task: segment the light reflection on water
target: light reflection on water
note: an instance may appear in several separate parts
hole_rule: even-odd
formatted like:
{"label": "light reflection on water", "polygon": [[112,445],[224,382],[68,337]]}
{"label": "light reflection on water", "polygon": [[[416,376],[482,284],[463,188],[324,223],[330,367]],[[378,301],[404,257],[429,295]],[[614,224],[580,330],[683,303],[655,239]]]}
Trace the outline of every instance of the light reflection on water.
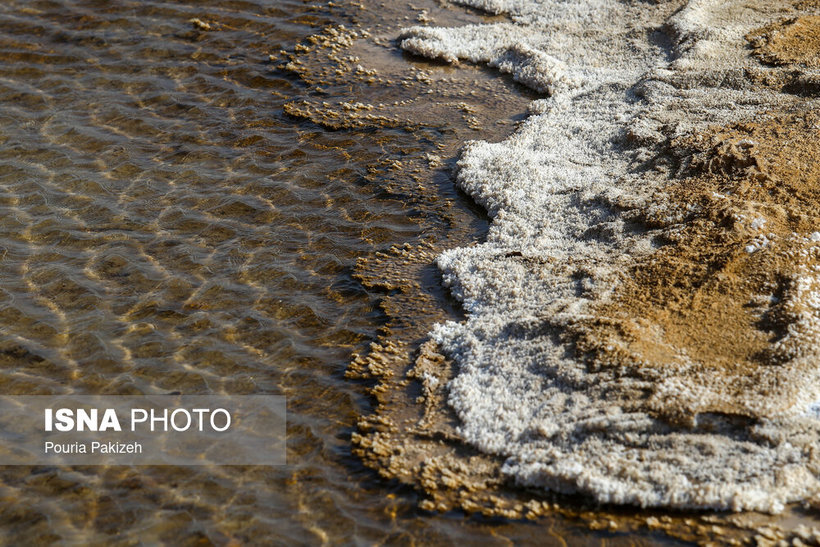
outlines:
{"label": "light reflection on water", "polygon": [[[300,92],[296,80],[277,72],[266,62],[269,51],[290,46],[337,16],[324,7],[314,9],[300,1],[256,2],[106,2],[64,0],[53,2],[5,2],[0,8],[0,383],[5,394],[66,393],[275,393],[289,397],[289,468],[74,468],[7,468],[3,473],[0,537],[6,541],[59,539],[71,541],[140,540],[232,541],[313,538],[356,525],[373,538],[385,535],[380,523],[370,533],[357,512],[375,512],[360,483],[373,478],[349,459],[346,434],[363,399],[341,376],[351,352],[372,337],[380,316],[374,301],[350,276],[355,258],[387,242],[408,240],[418,228],[395,199],[373,200],[363,165],[347,162],[337,150],[342,147],[364,159],[382,153],[365,140],[324,134],[320,129],[283,117],[281,97]],[[221,23],[217,32],[203,32],[188,21],[194,17]]]}

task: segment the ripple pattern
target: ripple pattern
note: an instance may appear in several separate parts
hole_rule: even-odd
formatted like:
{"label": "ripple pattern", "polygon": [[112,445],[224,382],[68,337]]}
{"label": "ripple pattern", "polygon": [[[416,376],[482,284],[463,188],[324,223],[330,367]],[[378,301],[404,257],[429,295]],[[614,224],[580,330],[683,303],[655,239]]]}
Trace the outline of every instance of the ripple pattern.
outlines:
{"label": "ripple pattern", "polygon": [[267,56],[339,18],[326,6],[309,6],[297,0],[184,2],[63,0],[11,1],[0,4],[0,389],[6,394],[273,393],[289,397],[289,467],[285,469],[7,469],[0,474],[5,509],[0,512],[0,541],[108,542],[137,537],[144,541],[237,542],[333,537],[352,526],[368,527],[361,514],[373,499],[354,501],[366,472],[356,473],[343,430],[352,426],[361,395],[341,377],[352,349],[361,349],[377,325],[376,295],[369,295],[350,275],[356,258],[390,243],[416,237],[417,224],[407,217],[405,204],[386,193],[374,200],[373,178],[365,166],[386,156],[382,145],[284,117],[283,100],[303,92],[298,79],[275,70]]}

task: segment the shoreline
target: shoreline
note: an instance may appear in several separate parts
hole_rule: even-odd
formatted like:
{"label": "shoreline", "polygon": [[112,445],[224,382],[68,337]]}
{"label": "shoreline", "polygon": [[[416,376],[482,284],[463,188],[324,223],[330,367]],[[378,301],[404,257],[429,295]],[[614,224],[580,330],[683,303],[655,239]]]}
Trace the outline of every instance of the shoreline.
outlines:
{"label": "shoreline", "polygon": [[[415,485],[427,494],[428,498],[422,502],[421,507],[428,510],[441,511],[460,508],[470,512],[481,512],[489,516],[498,515],[513,518],[536,518],[540,515],[562,513],[574,519],[587,513],[586,522],[592,528],[608,528],[612,530],[662,529],[672,537],[694,539],[715,536],[709,529],[718,523],[739,537],[765,530],[778,530],[778,518],[760,517],[747,512],[739,515],[723,514],[714,518],[703,518],[697,523],[686,522],[690,518],[635,514],[627,518],[607,511],[600,511],[591,516],[585,511],[564,502],[549,493],[534,496],[526,495],[522,499],[520,490],[510,484],[510,478],[517,475],[504,454],[508,441],[520,432],[499,445],[481,429],[472,430],[470,424],[472,408],[480,407],[479,402],[455,402],[457,417],[448,406],[454,406],[452,391],[448,394],[444,390],[444,385],[457,376],[462,376],[461,387],[457,381],[455,386],[464,394],[478,385],[489,385],[492,379],[470,365],[466,367],[475,378],[487,378],[473,383],[463,380],[465,365],[471,351],[461,342],[467,334],[464,327],[451,323],[440,327],[434,334],[435,342],[446,347],[446,353],[460,361],[461,371],[457,372],[451,362],[431,343],[424,344],[416,358],[415,368],[407,376],[421,381],[421,391],[418,400],[426,405],[415,410],[416,425],[408,428],[411,419],[407,410],[394,413],[403,419],[404,423],[386,419],[382,413],[366,419],[360,424],[361,434],[353,437],[358,453],[385,476]],[[479,279],[482,275],[488,279],[510,269],[522,269],[520,276],[538,274],[539,267],[528,269],[527,261],[543,265],[544,260],[535,258],[539,251],[538,243],[528,243],[529,247],[499,241],[505,230],[511,231],[510,216],[523,215],[517,209],[515,193],[505,194],[506,190],[493,185],[480,170],[485,168],[489,157],[512,157],[511,142],[529,132],[528,139],[537,147],[538,122],[532,122],[533,118],[548,117],[550,112],[567,107],[559,92],[551,99],[535,101],[530,107],[531,116],[513,136],[495,146],[473,142],[461,156],[458,184],[488,209],[493,220],[489,237],[494,248],[482,258],[500,257],[496,273],[474,275],[465,273],[476,269],[474,257],[481,253],[478,248],[489,246],[485,243],[466,249],[446,253],[437,260],[445,273],[445,280],[455,294],[464,304],[469,317],[476,317],[494,306],[503,308],[511,304],[503,304],[501,297],[490,303],[481,301],[482,290],[477,289],[484,281]],[[417,27],[403,32],[405,48],[432,58],[442,58],[449,61],[464,56],[470,61],[498,66],[501,70],[531,78],[533,67],[538,67],[539,54],[513,46],[511,54],[505,54],[500,58],[493,58],[489,52],[499,51],[498,42],[488,45],[478,30],[433,29]],[[674,118],[674,111],[667,110],[661,113],[662,120],[654,119],[639,109],[622,117],[615,122],[618,128],[627,127],[625,149],[631,156],[623,169],[624,174],[635,164],[647,164],[667,143],[670,118]],[[368,370],[368,375],[383,378],[384,384],[376,387],[378,391],[390,390],[389,384],[397,384],[401,389],[407,385],[407,380],[394,378],[397,367],[395,361],[406,349],[388,342],[374,347],[370,355],[354,362],[352,370]],[[706,107],[706,115],[701,114],[701,121],[676,130],[675,139],[723,123],[729,123],[760,108],[760,100],[751,99],[752,94],[759,93],[764,97],[773,95],[772,86],[763,86],[749,90],[741,90],[738,96],[747,97],[740,115],[733,111],[721,110],[719,96],[717,104],[703,103]],[[702,30],[689,28],[692,18],[687,19],[685,7],[682,16],[678,13],[672,27],[677,30],[677,46],[657,46],[662,50],[667,47],[682,71],[696,71],[698,64],[714,62],[714,59],[700,58],[697,49],[698,40],[705,40]],[[541,310],[538,315],[505,320],[506,324],[519,326],[511,328],[520,330],[525,336],[542,336],[546,330],[548,338],[560,339],[560,330],[571,331],[577,322],[570,321],[572,314],[578,314],[578,309],[563,314],[567,319],[560,319],[561,309],[552,312],[559,320],[551,319],[544,324],[545,311]],[[570,288],[575,291],[576,282],[573,278],[580,267],[583,274],[579,280],[586,280],[582,292],[595,293],[595,297],[586,299],[605,302],[612,297],[611,291],[598,289],[594,286],[619,285],[612,273],[602,272],[581,264],[574,264],[574,270],[564,274],[574,281]],[[634,211],[639,210],[649,191],[644,188],[636,192],[633,182],[632,195],[622,190],[614,193],[601,192],[602,199],[592,200],[598,206],[603,205]],[[663,58],[652,77],[641,84],[641,100],[657,101],[657,90],[651,88],[651,82],[656,81],[665,85],[680,85],[682,80],[662,72],[668,61]],[[624,237],[634,256],[642,259],[652,254],[653,245],[645,235],[650,232],[653,238],[663,230],[650,224],[638,237]],[[777,512],[781,507],[775,499],[774,505],[764,496],[761,505],[754,501],[732,505],[736,510],[745,508],[768,509]],[[411,448],[420,438],[426,438],[428,446],[453,444],[439,456],[430,457],[427,449]],[[745,33],[734,29],[730,38],[744,37],[747,32],[764,26],[765,21],[783,13],[774,12],[774,15],[758,14],[760,20],[749,23]],[[556,86],[567,85],[571,88],[576,85],[571,77],[555,76],[557,64],[548,58],[545,64],[553,74],[552,80]],[[527,171],[506,166],[494,168],[495,177],[503,180],[512,173],[521,178],[526,178]],[[657,171],[650,176],[658,177],[658,171],[665,177],[671,177],[671,168],[680,166],[671,161],[652,165]],[[655,24],[659,27],[665,24],[676,10],[666,6],[668,12],[658,15]],[[696,104],[691,101],[704,101],[704,97],[692,92],[689,98],[683,98],[682,104]],[[744,44],[728,48],[730,53],[742,55],[744,60],[748,57],[743,51]],[[633,258],[629,257],[619,265],[627,271],[631,271]],[[569,100],[590,92],[590,88],[569,93]],[[547,308],[557,300],[554,296],[538,302]],[[537,355],[544,350],[543,345],[525,350],[524,356],[533,351]],[[517,232],[520,241],[528,241],[531,231]],[[630,387],[614,386],[615,393],[629,393]],[[519,24],[528,17],[527,12],[514,14]],[[462,442],[467,430],[468,444],[478,446],[480,452]],[[422,467],[418,467],[418,460],[423,454],[428,456]],[[497,13],[503,11],[501,3],[491,3]],[[403,442],[401,437],[413,434],[417,439]],[[510,28],[510,23],[497,23],[507,33]],[[620,497],[599,499],[604,502],[618,502]],[[407,456],[407,452],[416,449],[419,455],[414,458]],[[605,254],[615,263],[619,264],[617,255]],[[523,482],[523,486],[539,486],[539,479],[533,483]],[[646,168],[639,182],[647,183]],[[480,424],[486,424],[486,418],[473,418]],[[794,519],[793,510],[789,510],[786,520]],[[576,368],[574,374],[584,376],[583,369]],[[526,286],[519,283],[518,290],[526,293]],[[638,81],[644,72],[638,71],[638,77],[632,76],[633,80]],[[541,79],[538,84],[543,90],[548,89]],[[499,462],[506,459],[507,463],[503,471]],[[521,36],[532,36],[525,31],[518,29]],[[496,359],[504,361],[504,354],[496,354]],[[573,491],[561,485],[557,491]],[[647,504],[634,497],[632,503]],[[509,335],[502,334],[501,340],[509,340]],[[502,220],[504,227],[498,228],[498,219]],[[804,523],[812,523],[810,518],[804,517]],[[487,393],[479,393],[480,397],[487,398]],[[692,507],[686,501],[681,507]],[[503,376],[508,383],[513,377]],[[774,535],[786,533],[784,528]],[[731,73],[735,68],[722,69]],[[539,160],[533,159],[533,165],[537,165]],[[719,82],[715,89],[722,89]],[[403,252],[396,252],[399,258]],[[582,70],[581,76],[588,75]],[[601,262],[599,257],[593,262]],[[640,389],[646,389],[645,383]]]}

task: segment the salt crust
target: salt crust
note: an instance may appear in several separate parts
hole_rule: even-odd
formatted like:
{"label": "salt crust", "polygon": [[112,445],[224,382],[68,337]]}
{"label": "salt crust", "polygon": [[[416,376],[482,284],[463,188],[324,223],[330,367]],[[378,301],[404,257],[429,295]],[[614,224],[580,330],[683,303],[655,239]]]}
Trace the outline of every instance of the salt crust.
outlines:
{"label": "salt crust", "polygon": [[[793,101],[794,97],[752,88],[744,70],[770,71],[750,57],[743,35],[793,11],[791,4],[761,0],[699,0],[651,3],[604,0],[462,0],[463,4],[510,16],[511,22],[455,28],[413,27],[402,32],[402,48],[418,54],[451,62],[461,59],[496,66],[519,81],[552,96],[532,103],[532,116],[506,142],[468,142],[458,164],[458,184],[488,210],[493,222],[485,244],[445,252],[438,260],[445,282],[463,303],[469,319],[438,325],[431,335],[460,367],[450,386],[449,402],[461,420],[460,435],[480,450],[505,457],[503,472],[518,484],[589,495],[602,502],[685,508],[780,511],[785,503],[805,499],[820,491],[818,462],[812,446],[820,432],[817,413],[807,411],[820,380],[816,374],[806,377],[806,392],[788,412],[741,422],[718,416],[699,416],[695,426],[674,425],[654,418],[636,403],[657,386],[609,370],[593,371],[574,358],[562,335],[564,327],[591,313],[591,304],[606,300],[621,270],[652,250],[650,235],[630,232],[615,203],[643,203],[663,185],[669,173],[637,170],[665,139],[747,118]],[[796,314],[789,353],[796,359],[820,360],[813,345],[820,334],[820,285],[816,271],[806,270],[795,283]],[[672,379],[664,387],[668,397],[696,397]]]}

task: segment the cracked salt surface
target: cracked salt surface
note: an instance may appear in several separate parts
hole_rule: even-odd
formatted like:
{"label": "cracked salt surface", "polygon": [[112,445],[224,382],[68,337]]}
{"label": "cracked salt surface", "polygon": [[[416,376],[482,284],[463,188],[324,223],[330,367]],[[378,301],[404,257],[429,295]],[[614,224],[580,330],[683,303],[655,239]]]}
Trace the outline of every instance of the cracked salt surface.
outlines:
{"label": "cracked salt surface", "polygon": [[[595,368],[575,357],[566,332],[579,322],[607,320],[595,315],[596,305],[610,298],[621,273],[656,250],[651,231],[634,231],[622,210],[642,206],[671,222],[677,213],[651,201],[668,184],[672,169],[640,170],[640,166],[658,154],[664,141],[755,116],[793,102],[795,97],[752,85],[745,70],[769,71],[750,55],[744,35],[794,10],[790,2],[699,0],[657,3],[609,1],[461,0],[463,4],[510,16],[511,22],[452,28],[413,27],[402,32],[402,48],[427,57],[489,64],[550,97],[532,103],[530,119],[502,143],[468,142],[458,163],[458,184],[490,213],[492,225],[485,244],[447,251],[437,260],[447,284],[469,314],[466,322],[439,324],[431,335],[458,364],[458,373],[449,386],[449,403],[459,416],[461,437],[479,449],[506,459],[502,471],[517,484],[588,495],[601,502],[685,508],[780,511],[785,503],[806,499],[820,491],[814,445],[819,435],[820,355],[815,343],[820,335],[820,287],[815,268],[808,266],[794,274],[785,313],[789,321],[786,335],[775,344],[786,360],[781,371],[798,387],[781,394],[775,385],[764,400],[746,402],[740,414],[696,410],[718,394],[684,376],[649,367],[637,374],[633,364]],[[693,409],[690,421],[668,421],[646,406],[650,393],[654,400]],[[676,362],[708,378],[710,372],[681,349]],[[646,325],[648,338],[665,336],[661,325]],[[661,27],[674,39],[668,48],[659,34]],[[818,241],[817,231],[803,239]],[[756,251],[767,244],[749,244]]]}

